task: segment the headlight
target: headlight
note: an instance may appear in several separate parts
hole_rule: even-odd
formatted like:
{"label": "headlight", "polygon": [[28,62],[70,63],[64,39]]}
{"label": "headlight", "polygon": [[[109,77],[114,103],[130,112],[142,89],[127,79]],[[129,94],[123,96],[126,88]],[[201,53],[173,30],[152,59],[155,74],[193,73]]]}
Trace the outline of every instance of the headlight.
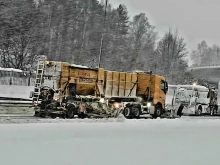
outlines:
{"label": "headlight", "polygon": [[147,107],[150,107],[151,105],[151,103],[149,101],[147,104]]}
{"label": "headlight", "polygon": [[99,102],[104,103],[105,99],[104,101],[104,98],[101,98],[99,101]]}
{"label": "headlight", "polygon": [[114,103],[114,107],[117,108],[121,107],[120,106],[120,104],[118,103]]}

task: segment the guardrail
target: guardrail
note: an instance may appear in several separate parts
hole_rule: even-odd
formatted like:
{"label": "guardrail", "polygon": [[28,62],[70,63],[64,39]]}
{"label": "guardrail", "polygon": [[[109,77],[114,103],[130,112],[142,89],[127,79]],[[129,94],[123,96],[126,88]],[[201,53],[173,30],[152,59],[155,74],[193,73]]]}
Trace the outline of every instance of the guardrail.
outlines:
{"label": "guardrail", "polygon": [[0,97],[0,105],[3,106],[11,106],[13,105],[19,107],[31,107],[33,103],[32,100],[21,99],[19,98],[14,98]]}

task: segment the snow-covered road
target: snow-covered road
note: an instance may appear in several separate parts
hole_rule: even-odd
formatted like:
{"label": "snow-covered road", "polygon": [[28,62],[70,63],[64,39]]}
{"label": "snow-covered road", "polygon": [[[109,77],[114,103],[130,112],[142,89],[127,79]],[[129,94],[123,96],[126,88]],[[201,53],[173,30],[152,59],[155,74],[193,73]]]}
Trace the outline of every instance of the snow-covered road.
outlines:
{"label": "snow-covered road", "polygon": [[[58,120],[52,120],[58,123],[46,123],[10,124],[0,124],[0,161],[2,165],[209,165],[220,165],[220,160],[219,153],[220,147],[219,143],[220,135],[220,119],[192,119],[187,117],[180,119],[132,120],[115,119],[107,120]],[[48,119],[47,122],[52,121]]]}

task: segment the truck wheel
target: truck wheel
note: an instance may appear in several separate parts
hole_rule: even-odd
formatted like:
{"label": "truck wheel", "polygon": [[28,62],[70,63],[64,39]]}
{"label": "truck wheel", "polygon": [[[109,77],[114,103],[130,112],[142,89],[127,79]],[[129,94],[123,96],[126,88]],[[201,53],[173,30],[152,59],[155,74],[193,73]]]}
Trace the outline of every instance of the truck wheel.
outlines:
{"label": "truck wheel", "polygon": [[83,119],[87,117],[85,113],[83,112],[82,112],[78,114],[78,118]]}
{"label": "truck wheel", "polygon": [[131,117],[131,109],[129,107],[125,107],[123,113],[125,117],[125,118],[130,119]]}
{"label": "truck wheel", "polygon": [[161,117],[162,111],[162,109],[160,105],[156,105],[155,107],[155,111],[153,115],[151,116],[154,118]]}
{"label": "truck wheel", "polygon": [[218,114],[218,106],[214,106],[214,115],[217,116]]}
{"label": "truck wheel", "polygon": [[140,119],[140,111],[139,107],[136,106],[132,108],[132,110],[134,117],[138,119],[139,117]]}
{"label": "truck wheel", "polygon": [[210,108],[210,116],[213,116],[214,114],[214,109],[212,108]]}
{"label": "truck wheel", "polygon": [[40,112],[36,111],[35,112],[34,116],[36,117],[40,117]]}
{"label": "truck wheel", "polygon": [[58,116],[57,115],[52,113],[50,116],[53,120],[54,119]]}
{"label": "truck wheel", "polygon": [[71,104],[69,105],[68,105],[66,113],[66,117],[69,118],[73,118],[75,114],[75,106]]}
{"label": "truck wheel", "polygon": [[197,112],[196,110],[196,115],[199,116],[203,115],[202,114],[202,108],[203,107],[199,106]]}

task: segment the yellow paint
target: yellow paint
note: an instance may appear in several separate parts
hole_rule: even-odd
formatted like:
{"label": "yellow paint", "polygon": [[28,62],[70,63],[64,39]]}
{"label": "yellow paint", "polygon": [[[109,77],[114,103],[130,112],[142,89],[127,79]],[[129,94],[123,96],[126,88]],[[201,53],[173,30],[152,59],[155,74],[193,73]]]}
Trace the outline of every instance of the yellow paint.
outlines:
{"label": "yellow paint", "polygon": [[166,95],[163,90],[161,90],[160,84],[162,80],[165,81],[165,78],[161,76],[155,76],[155,88],[154,99],[153,103],[155,104],[160,103],[162,104],[163,109],[165,109],[165,105]]}
{"label": "yellow paint", "polygon": [[[162,108],[164,109],[165,107],[165,103],[166,95],[162,89],[161,90],[160,84],[163,79],[165,82],[165,78],[161,76],[147,74],[145,73],[138,73],[138,82],[137,95],[142,96],[148,96],[150,95],[151,101],[152,99],[154,105],[158,104],[158,103],[162,104]],[[149,92],[149,87],[150,89],[150,94]]]}
{"label": "yellow paint", "polygon": [[[119,72],[107,71],[103,68],[95,69],[70,67],[69,63],[63,62],[61,64],[61,74],[60,78],[57,82],[57,88],[63,90],[67,82],[71,83],[76,84],[76,91],[78,95],[90,95],[97,96],[104,95],[107,97],[128,97],[129,93],[131,97],[140,96],[145,96],[148,97],[149,95],[153,104],[158,104],[158,103],[162,104],[163,109],[165,106],[165,100],[166,96],[160,85],[161,81],[166,79],[164,77],[155,75],[151,75],[143,72],[141,73],[133,73]],[[68,87],[65,96],[68,96]],[[147,89],[150,88],[150,91]],[[149,100],[144,100],[147,101]]]}

